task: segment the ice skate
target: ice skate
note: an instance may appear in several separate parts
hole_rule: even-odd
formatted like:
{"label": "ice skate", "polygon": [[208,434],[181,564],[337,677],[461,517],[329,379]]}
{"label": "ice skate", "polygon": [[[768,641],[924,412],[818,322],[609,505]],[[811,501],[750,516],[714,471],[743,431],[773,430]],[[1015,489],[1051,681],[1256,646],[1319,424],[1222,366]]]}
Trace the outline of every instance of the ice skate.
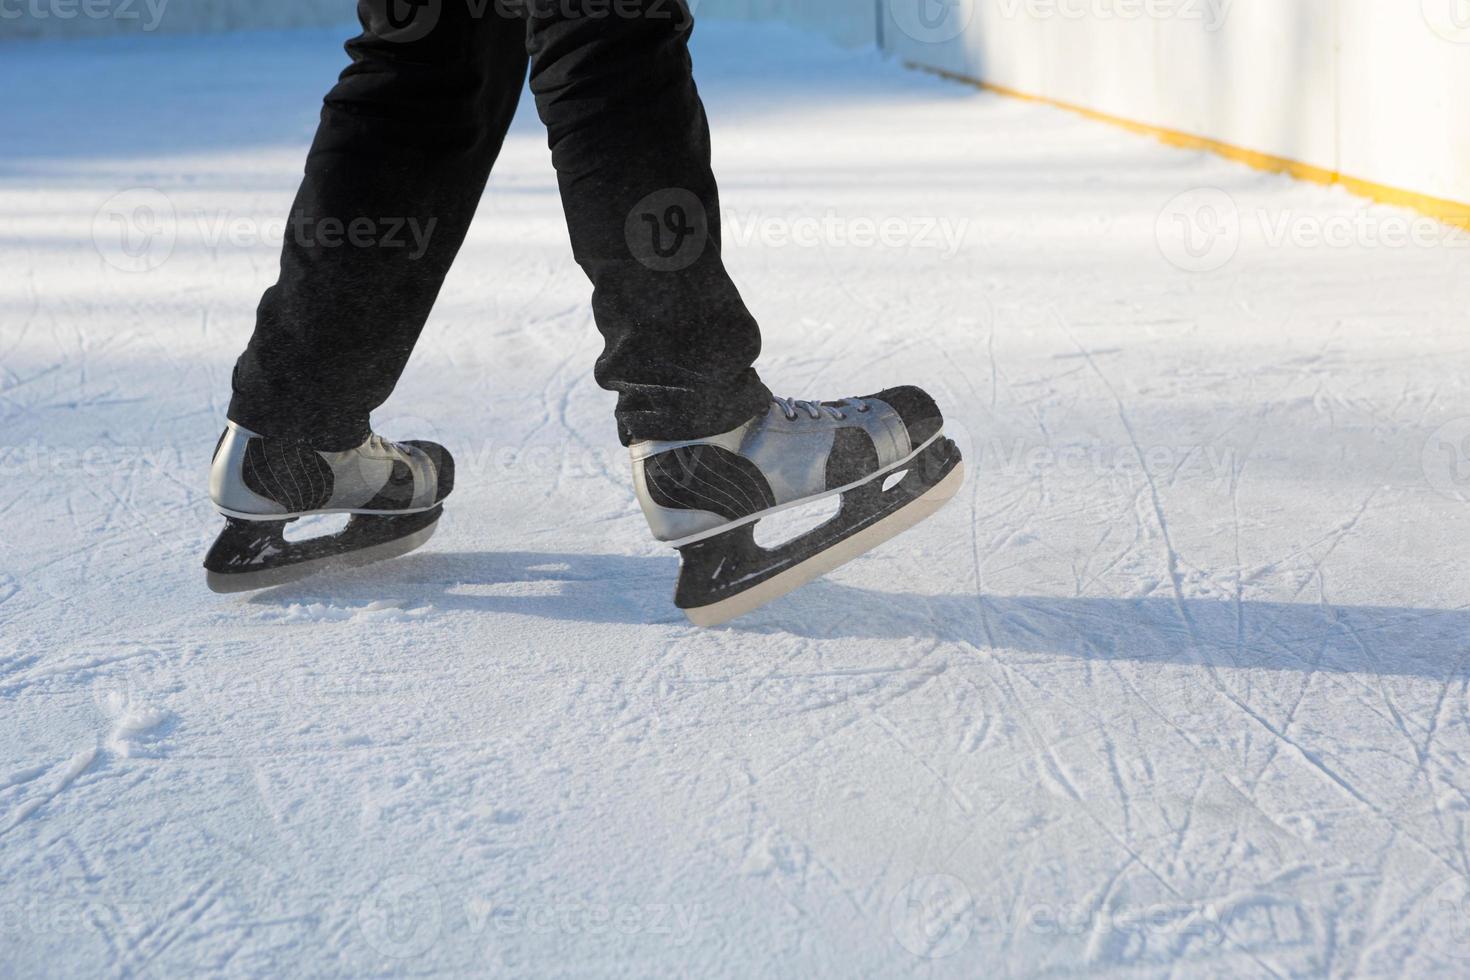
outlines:
{"label": "ice skate", "polygon": [[[675,602],[696,625],[712,626],[747,613],[840,566],[930,516],[957,493],[964,476],[958,447],[943,435],[943,417],[932,399],[917,387],[899,387],[874,395],[829,402],[774,398],[766,412],[723,434],[699,440],[637,442],[631,446],[636,493],[655,537],[679,550],[682,561]],[[842,498],[839,514],[811,531],[772,549],[760,546],[754,539],[755,523],[781,510],[840,494]]]}
{"label": "ice skate", "polygon": [[[434,532],[455,478],[452,457],[442,446],[428,442],[393,443],[373,434],[357,448],[341,452],[319,451],[298,442],[263,437],[231,422],[221,437],[214,456],[210,481],[211,498],[228,523],[204,559],[209,588],[221,593],[255,590],[299,579],[329,567],[352,567],[403,555],[425,544]],[[347,527],[337,533],[297,542],[284,539],[285,524],[309,515],[351,514]]]}

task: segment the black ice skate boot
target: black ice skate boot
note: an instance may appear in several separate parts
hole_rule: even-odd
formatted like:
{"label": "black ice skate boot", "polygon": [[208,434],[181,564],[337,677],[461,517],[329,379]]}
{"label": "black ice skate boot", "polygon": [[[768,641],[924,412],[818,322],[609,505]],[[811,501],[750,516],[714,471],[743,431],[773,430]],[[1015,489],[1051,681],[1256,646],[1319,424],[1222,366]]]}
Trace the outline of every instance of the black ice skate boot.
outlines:
{"label": "black ice skate boot", "polygon": [[[393,443],[373,434],[359,447],[342,452],[318,451],[299,442],[264,437],[230,422],[216,448],[210,478],[211,498],[228,523],[204,560],[209,588],[219,593],[253,590],[299,579],[328,567],[355,566],[403,555],[423,545],[433,534],[455,477],[452,456],[441,446],[428,442]],[[285,524],[309,514],[352,514],[346,528],[332,535],[296,542],[284,540]]]}
{"label": "black ice skate boot", "polygon": [[[638,442],[632,445],[635,490],[655,537],[680,550],[682,562],[675,602],[696,625],[713,626],[753,610],[860,555],[928,517],[957,493],[964,477],[960,454],[954,443],[942,435],[943,417],[931,397],[917,387],[898,387],[874,395],[828,402],[775,398],[764,412],[730,432],[700,440]],[[817,528],[773,549],[762,548],[754,539],[754,523],[783,509],[838,494],[843,497],[839,514]]]}

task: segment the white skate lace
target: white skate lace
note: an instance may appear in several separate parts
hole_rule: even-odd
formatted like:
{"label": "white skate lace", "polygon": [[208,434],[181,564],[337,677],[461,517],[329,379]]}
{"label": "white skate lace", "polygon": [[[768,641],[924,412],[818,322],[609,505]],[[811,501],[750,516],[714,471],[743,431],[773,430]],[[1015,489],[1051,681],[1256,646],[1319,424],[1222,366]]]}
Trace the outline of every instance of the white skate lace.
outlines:
{"label": "white skate lace", "polygon": [[796,421],[799,411],[804,412],[813,420],[819,420],[825,412],[835,419],[842,420],[848,416],[840,408],[850,405],[860,413],[869,411],[870,407],[867,402],[859,398],[850,398],[829,402],[773,396],[772,403],[780,408],[788,421]]}

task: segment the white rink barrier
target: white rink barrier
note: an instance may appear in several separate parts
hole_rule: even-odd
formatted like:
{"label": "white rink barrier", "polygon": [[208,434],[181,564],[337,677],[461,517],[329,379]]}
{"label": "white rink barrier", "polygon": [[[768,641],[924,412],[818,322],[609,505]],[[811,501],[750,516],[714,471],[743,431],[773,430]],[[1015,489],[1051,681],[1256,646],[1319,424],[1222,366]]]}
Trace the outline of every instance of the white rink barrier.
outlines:
{"label": "white rink barrier", "polygon": [[695,6],[699,16],[786,20],[851,44],[875,44],[911,65],[942,71],[1005,93],[1042,99],[1151,133],[1173,144],[1214,150],[1249,164],[1347,188],[1379,200],[1406,205],[1470,228],[1470,114],[1462,105],[1470,86],[1470,0],[703,0]]}
{"label": "white rink barrier", "polygon": [[1470,117],[1462,103],[1470,87],[1470,3],[1465,0],[877,0],[883,9],[882,45],[908,63],[948,72],[1008,93],[1032,96],[1142,126],[1170,142],[1213,149],[1251,164],[1325,182],[1336,182],[1381,200],[1413,206],[1460,225],[1470,220]]}

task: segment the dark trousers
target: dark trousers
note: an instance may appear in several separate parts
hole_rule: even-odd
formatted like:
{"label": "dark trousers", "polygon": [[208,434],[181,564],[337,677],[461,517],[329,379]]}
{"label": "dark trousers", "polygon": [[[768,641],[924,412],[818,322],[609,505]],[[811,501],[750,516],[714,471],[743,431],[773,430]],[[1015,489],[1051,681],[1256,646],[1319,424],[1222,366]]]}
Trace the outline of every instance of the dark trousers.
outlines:
{"label": "dark trousers", "polygon": [[708,123],[692,77],[687,42],[693,21],[683,0],[364,0],[358,5],[363,34],[346,44],[352,61],[328,96],[286,234],[279,281],[262,297],[253,338],[235,367],[231,419],[262,434],[305,440],[322,449],[349,448],[367,437],[370,412],[387,399],[400,376],[471,222],[527,76],[548,135],[575,258],[593,283],[593,311],[606,345],[594,372],[599,384],[618,393],[618,427],[621,440],[696,438],[726,431],[765,408],[769,393],[752,369],[761,336],[721,261],[717,186],[711,170]]}

